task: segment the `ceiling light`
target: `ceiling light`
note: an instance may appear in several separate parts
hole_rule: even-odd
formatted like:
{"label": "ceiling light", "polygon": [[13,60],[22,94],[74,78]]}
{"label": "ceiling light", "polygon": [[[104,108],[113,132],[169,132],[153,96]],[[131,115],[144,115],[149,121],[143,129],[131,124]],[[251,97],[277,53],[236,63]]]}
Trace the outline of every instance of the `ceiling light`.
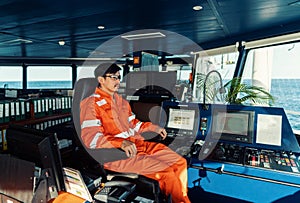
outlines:
{"label": "ceiling light", "polygon": [[128,40],[133,40],[142,39],[157,38],[163,37],[167,36],[160,32],[156,32],[152,33],[146,33],[140,34],[128,35],[124,35],[120,37]]}
{"label": "ceiling light", "polygon": [[63,40],[61,40],[57,43],[61,46],[64,46],[65,45],[65,41]]}
{"label": "ceiling light", "polygon": [[19,38],[17,39],[15,39],[1,42],[0,44],[14,45],[23,44],[32,43],[33,41],[25,39]]}
{"label": "ceiling light", "polygon": [[199,5],[196,6],[195,7],[194,5],[193,10],[198,11],[203,9],[203,7]]}
{"label": "ceiling light", "polygon": [[106,29],[105,28],[105,26],[101,25],[100,24],[97,28],[100,30]]}
{"label": "ceiling light", "polygon": [[167,60],[169,58],[187,58],[188,57],[189,59],[190,55],[184,54],[175,54],[177,55],[166,56]]}

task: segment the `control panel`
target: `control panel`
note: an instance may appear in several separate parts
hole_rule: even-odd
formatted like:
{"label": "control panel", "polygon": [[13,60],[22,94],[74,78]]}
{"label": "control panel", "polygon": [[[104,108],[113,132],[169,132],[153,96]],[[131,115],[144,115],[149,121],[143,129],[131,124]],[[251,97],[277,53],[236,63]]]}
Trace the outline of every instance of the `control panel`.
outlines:
{"label": "control panel", "polygon": [[222,105],[214,104],[208,105],[204,109],[201,103],[182,103],[166,101],[162,104],[163,109],[161,116],[162,125],[167,130],[168,136],[165,142],[169,147],[181,155],[196,158],[196,162],[205,160],[209,160],[226,163],[232,163],[244,166],[254,167],[287,172],[300,173],[300,148],[286,115],[284,109],[275,107],[248,106],[236,105]]}
{"label": "control panel", "polygon": [[[233,197],[237,200],[242,197],[250,202],[272,202],[290,199],[284,199],[288,194],[292,198],[299,197],[300,179],[300,149],[298,141],[295,136],[285,112],[284,109],[276,107],[210,104],[204,106],[200,103],[189,103],[165,101],[162,105],[162,109],[160,119],[160,126],[162,126],[168,131],[168,138],[165,140],[167,145],[176,152],[187,157],[189,166],[188,170],[189,174],[188,186],[194,189],[199,188],[203,191],[208,191],[213,194],[227,195],[223,197]],[[227,202],[233,202],[231,199],[227,200],[223,200]]]}
{"label": "control panel", "polygon": [[167,133],[168,135],[166,139],[161,142],[166,145],[174,151],[183,156],[187,156],[190,152],[191,147],[194,143],[195,139],[195,135],[193,131],[189,130],[177,130],[169,128],[166,128]]}
{"label": "control panel", "polygon": [[291,151],[282,151],[266,149],[260,149],[242,146],[234,144],[224,143],[222,142],[217,144],[210,154],[208,155],[207,160],[210,160],[223,162],[239,164],[247,166],[256,167],[281,171],[289,172],[300,173],[300,155]]}

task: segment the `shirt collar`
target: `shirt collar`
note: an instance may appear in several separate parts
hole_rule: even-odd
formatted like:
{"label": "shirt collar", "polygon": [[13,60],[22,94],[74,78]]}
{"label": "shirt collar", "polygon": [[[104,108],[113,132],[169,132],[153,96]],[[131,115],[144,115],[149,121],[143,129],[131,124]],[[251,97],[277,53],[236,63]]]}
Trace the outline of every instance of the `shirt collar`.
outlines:
{"label": "shirt collar", "polygon": [[[102,96],[100,97],[106,98],[110,100],[112,99],[112,96],[106,92],[101,89],[102,88],[97,87],[95,92],[96,94],[100,94]],[[117,93],[113,93],[115,94],[113,95],[116,100],[120,99],[119,98],[118,94]]]}

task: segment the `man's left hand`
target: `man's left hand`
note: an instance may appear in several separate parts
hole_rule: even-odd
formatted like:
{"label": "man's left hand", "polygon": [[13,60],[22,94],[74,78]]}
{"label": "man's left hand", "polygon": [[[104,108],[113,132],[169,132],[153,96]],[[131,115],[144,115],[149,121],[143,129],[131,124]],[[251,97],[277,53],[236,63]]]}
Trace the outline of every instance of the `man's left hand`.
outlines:
{"label": "man's left hand", "polygon": [[163,128],[159,128],[157,133],[161,136],[163,140],[167,137],[167,133],[165,129]]}

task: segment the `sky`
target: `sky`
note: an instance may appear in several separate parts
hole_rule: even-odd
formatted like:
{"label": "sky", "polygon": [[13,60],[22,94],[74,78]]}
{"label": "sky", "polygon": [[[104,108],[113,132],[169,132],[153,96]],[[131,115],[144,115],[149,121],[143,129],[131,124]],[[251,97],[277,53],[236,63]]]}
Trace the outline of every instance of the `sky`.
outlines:
{"label": "sky", "polygon": [[[28,80],[35,81],[45,81],[62,80],[66,80],[66,78],[70,80],[72,79],[72,70],[70,66],[66,68],[62,68],[61,66],[50,67],[48,68],[36,66],[31,67],[29,66],[27,70],[28,70],[27,75],[28,73]],[[5,67],[0,67],[0,81],[20,81],[22,77],[22,68],[20,67],[7,67],[3,66]]]}
{"label": "sky", "polygon": [[300,43],[296,43],[298,44],[293,44],[283,45],[279,47],[274,49],[273,62],[273,68],[272,77],[275,78],[300,78]]}

